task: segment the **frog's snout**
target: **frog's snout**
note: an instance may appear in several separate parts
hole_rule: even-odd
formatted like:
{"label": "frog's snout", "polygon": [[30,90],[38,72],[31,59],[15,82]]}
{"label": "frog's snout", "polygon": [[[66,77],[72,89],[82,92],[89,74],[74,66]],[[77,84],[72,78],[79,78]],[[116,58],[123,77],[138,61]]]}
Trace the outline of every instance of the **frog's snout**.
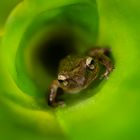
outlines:
{"label": "frog's snout", "polygon": [[77,85],[79,85],[81,88],[85,83],[85,77],[81,76],[75,76],[74,80],[76,81]]}

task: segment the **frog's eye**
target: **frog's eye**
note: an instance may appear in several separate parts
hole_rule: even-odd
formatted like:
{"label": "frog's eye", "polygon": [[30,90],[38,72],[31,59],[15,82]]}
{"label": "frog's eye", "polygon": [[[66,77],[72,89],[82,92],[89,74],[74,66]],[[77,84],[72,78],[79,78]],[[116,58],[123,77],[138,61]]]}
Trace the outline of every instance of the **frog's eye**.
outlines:
{"label": "frog's eye", "polygon": [[67,78],[63,75],[58,75],[58,81],[64,85],[65,86],[69,85],[68,84]]}
{"label": "frog's eye", "polygon": [[92,70],[95,68],[94,63],[94,61],[92,57],[88,57],[86,60],[86,64],[88,67],[89,68]]}

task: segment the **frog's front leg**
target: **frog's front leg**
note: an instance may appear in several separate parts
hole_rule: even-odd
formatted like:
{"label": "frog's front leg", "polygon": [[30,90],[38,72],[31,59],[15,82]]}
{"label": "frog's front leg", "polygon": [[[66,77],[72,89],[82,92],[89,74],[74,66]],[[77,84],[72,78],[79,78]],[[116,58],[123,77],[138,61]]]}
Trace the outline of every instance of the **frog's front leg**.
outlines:
{"label": "frog's front leg", "polygon": [[59,80],[54,80],[51,85],[50,87],[48,99],[48,105],[55,107],[59,105],[61,105],[61,106],[65,104],[61,101],[57,101],[57,97],[59,96],[58,91],[59,87],[60,89],[60,85],[58,81]]}
{"label": "frog's front leg", "polygon": [[100,56],[99,60],[101,64],[103,64],[104,65],[106,69],[104,73],[102,74],[100,78],[103,79],[101,78],[106,77],[108,80],[108,76],[112,70],[113,70],[114,66],[110,58],[105,55],[101,55],[103,56]]}
{"label": "frog's front leg", "polygon": [[107,79],[108,77],[108,76],[112,70],[113,70],[114,66],[112,62],[112,60],[107,56],[110,54],[111,50],[110,48],[106,48],[94,47],[96,48],[92,48],[89,52],[88,55],[89,55],[94,58],[98,60],[101,64],[105,66],[106,70],[105,71],[101,76],[100,78],[106,77]]}

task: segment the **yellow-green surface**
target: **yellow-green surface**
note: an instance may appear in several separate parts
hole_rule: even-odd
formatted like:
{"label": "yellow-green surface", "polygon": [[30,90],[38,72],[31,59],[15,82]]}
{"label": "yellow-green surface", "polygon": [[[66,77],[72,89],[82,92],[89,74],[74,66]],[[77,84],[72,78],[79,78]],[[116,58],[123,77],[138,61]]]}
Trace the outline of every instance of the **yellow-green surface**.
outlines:
{"label": "yellow-green surface", "polygon": [[[140,53],[139,40],[140,26],[140,2],[135,0],[105,0],[56,0],[27,0],[23,1],[15,0],[4,0],[7,2],[0,2],[0,57],[0,87],[1,91],[0,96],[0,139],[19,139],[23,140],[32,139],[36,140],[45,139],[67,139],[78,140],[91,139],[100,140],[104,139],[113,140],[123,139],[130,140],[134,139],[139,140],[140,138],[140,113],[139,109],[140,105],[140,73],[140,63],[139,59]],[[84,38],[83,41],[93,44],[98,42],[101,45],[108,45],[111,47],[115,62],[115,69],[110,76],[109,80],[105,80],[100,84],[96,94],[89,98],[83,99],[75,103],[64,108],[51,109],[46,105],[44,91],[44,85],[40,86],[35,82],[41,79],[41,83],[46,83],[47,87],[52,78],[49,73],[45,73],[41,68],[36,72],[32,70],[29,56],[31,53],[36,40],[34,35],[45,29],[45,32],[53,28],[54,30],[56,25],[64,25],[67,24],[75,27],[77,32]],[[82,52],[89,48],[89,46],[80,46],[78,51]],[[91,89],[84,93],[86,94],[90,94],[96,90]]]}

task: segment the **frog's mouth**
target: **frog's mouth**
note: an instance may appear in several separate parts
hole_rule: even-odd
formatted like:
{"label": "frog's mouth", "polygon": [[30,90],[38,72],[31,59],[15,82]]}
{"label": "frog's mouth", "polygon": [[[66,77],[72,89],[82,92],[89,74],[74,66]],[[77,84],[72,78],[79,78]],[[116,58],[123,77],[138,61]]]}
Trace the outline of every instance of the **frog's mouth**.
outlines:
{"label": "frog's mouth", "polygon": [[82,89],[83,88],[79,88],[75,89],[67,90],[66,92],[70,94],[78,94]]}

